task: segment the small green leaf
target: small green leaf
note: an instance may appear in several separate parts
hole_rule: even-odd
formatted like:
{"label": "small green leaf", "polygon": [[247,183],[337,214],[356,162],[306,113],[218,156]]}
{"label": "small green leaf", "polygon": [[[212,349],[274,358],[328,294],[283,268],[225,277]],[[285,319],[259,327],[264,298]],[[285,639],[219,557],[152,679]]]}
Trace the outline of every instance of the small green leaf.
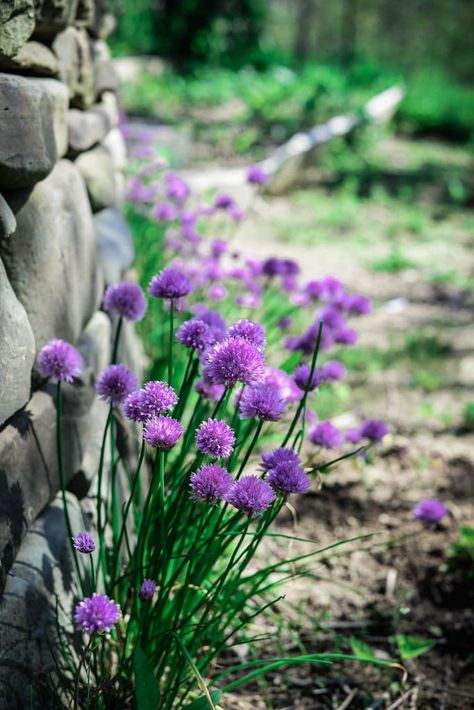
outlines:
{"label": "small green leaf", "polygon": [[155,676],[151,665],[147,657],[140,647],[136,647],[134,654],[134,664],[135,682],[136,686],[135,690],[137,710],[155,710],[159,707],[160,695],[160,689],[159,684]]}
{"label": "small green leaf", "polygon": [[[203,695],[193,701],[189,704],[185,706],[185,710],[209,710],[209,704],[208,699]],[[221,690],[217,689],[210,692],[211,698],[214,704],[218,703],[222,697],[223,694]]]}
{"label": "small green leaf", "polygon": [[354,637],[351,637],[350,642],[351,647],[353,655],[360,659],[364,659],[369,660],[375,658],[375,655],[373,650],[369,645],[362,641]]}
{"label": "small green leaf", "polygon": [[432,640],[428,640],[421,637],[408,635],[397,635],[396,638],[401,658],[405,660],[411,659],[421,655],[435,646],[436,641]]}

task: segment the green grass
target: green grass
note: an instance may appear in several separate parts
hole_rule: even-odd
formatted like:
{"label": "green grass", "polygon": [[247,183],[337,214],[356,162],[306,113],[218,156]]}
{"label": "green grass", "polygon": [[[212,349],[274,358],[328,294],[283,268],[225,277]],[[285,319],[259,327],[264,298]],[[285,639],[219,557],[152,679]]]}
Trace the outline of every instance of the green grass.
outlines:
{"label": "green grass", "polygon": [[401,249],[394,247],[386,258],[377,260],[372,263],[372,269],[376,272],[383,272],[394,273],[415,267],[414,262],[403,254],[400,250]]}

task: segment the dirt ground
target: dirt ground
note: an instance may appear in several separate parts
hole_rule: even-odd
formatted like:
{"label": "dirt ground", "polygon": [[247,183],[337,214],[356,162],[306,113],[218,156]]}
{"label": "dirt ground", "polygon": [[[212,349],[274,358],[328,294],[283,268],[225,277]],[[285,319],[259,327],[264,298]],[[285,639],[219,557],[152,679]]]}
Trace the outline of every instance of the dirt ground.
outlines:
{"label": "dirt ground", "polygon": [[[241,250],[253,255],[280,255],[299,259],[308,278],[336,274],[349,289],[372,297],[374,313],[357,321],[360,357],[370,372],[364,375],[362,367],[350,376],[349,413],[335,423],[351,425],[351,418],[383,418],[391,431],[372,461],[345,462],[324,477],[322,487],[294,500],[294,512],[284,510],[277,523],[278,530],[316,541],[319,547],[363,533],[378,533],[372,538],[345,546],[312,565],[313,576],[296,579],[285,587],[286,599],[275,606],[274,625],[265,629],[278,637],[279,618],[290,618],[294,636],[284,633],[284,653],[351,651],[351,638],[366,642],[378,658],[399,658],[395,635],[412,635],[437,641],[431,651],[403,663],[404,672],[352,662],[338,663],[331,667],[305,667],[267,676],[265,684],[250,686],[224,703],[224,708],[326,709],[445,709],[474,707],[474,579],[464,570],[447,569],[447,551],[456,538],[460,525],[474,524],[474,433],[462,418],[468,401],[474,401],[474,292],[465,286],[474,273],[473,217],[468,205],[440,211],[440,197],[416,195],[410,210],[422,209],[427,216],[421,230],[403,222],[394,228],[396,201],[358,198],[345,220],[337,216],[345,208],[340,195],[313,184],[286,197],[257,199],[250,218],[235,237]],[[435,528],[426,528],[412,518],[413,506],[423,498],[440,498],[451,515]],[[395,233],[396,245],[410,260],[404,269],[373,268],[393,247]],[[402,168],[410,159],[409,145],[391,143],[383,149],[394,152]],[[280,558],[288,552],[288,545],[273,539],[264,552]],[[291,542],[292,553],[309,551],[308,542]],[[262,652],[274,653],[274,644],[262,645]],[[456,277],[436,278],[443,271]]]}

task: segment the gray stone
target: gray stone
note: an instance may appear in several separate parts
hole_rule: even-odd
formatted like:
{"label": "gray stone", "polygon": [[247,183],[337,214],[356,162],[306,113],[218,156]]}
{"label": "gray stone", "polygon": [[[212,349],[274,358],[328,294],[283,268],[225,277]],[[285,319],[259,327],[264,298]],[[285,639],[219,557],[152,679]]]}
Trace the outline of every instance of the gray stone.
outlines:
{"label": "gray stone", "polygon": [[0,127],[0,189],[16,189],[30,186],[48,175],[59,158],[63,156],[67,149],[67,129],[66,116],[68,105],[68,89],[61,83],[53,79],[37,78],[28,78],[0,73],[0,109],[2,120]]}
{"label": "gray stone", "polygon": [[68,113],[68,136],[69,150],[68,154],[74,157],[83,152],[87,151],[103,139],[112,126],[106,113],[93,107],[85,111],[81,111],[77,109],[71,109]]}
{"label": "gray stone", "polygon": [[96,147],[79,155],[75,162],[85,182],[93,211],[96,212],[109,207],[119,206],[123,200],[124,194],[124,177],[114,166],[110,152],[105,146],[101,144]]}
{"label": "gray stone", "polygon": [[20,48],[29,38],[33,32],[35,25],[34,0],[3,0],[0,4],[0,54],[8,57],[16,54]]}
{"label": "gray stone", "polygon": [[36,26],[34,36],[43,39],[50,40],[59,32],[74,22],[78,7],[78,0],[35,0]]}
{"label": "gray stone", "polygon": [[112,207],[101,211],[94,216],[94,222],[99,259],[106,284],[108,285],[120,281],[125,270],[131,266],[134,260],[135,254],[132,234],[127,222],[121,213]]}
{"label": "gray stone", "polygon": [[126,168],[127,160],[127,154],[125,142],[122,133],[118,128],[115,128],[109,132],[103,141],[102,144],[109,153],[113,165],[117,170],[122,171]]}
{"label": "gray stone", "polygon": [[71,106],[83,109],[91,105],[94,99],[94,89],[93,68],[88,38],[86,32],[72,27],[68,27],[54,38],[52,48],[58,59],[59,65],[59,75],[62,81],[68,86]]}
{"label": "gray stone", "polygon": [[[33,394],[26,406],[14,415],[0,432],[0,538],[1,570],[8,571],[14,559],[22,538],[38,515],[56,494],[60,487],[56,443],[56,384],[49,382]],[[64,478],[67,484],[81,468],[85,457],[97,448],[97,441],[101,436],[107,413],[107,405],[96,398],[95,383],[99,372],[109,360],[110,346],[110,328],[104,319],[104,314],[96,314],[76,344],[84,359],[84,369],[72,384],[62,383],[63,421]]]}
{"label": "gray stone", "polygon": [[17,54],[11,57],[0,57],[0,70],[29,75],[49,77],[53,77],[57,76],[59,68],[57,58],[46,46],[35,41],[29,41],[20,48]]}
{"label": "gray stone", "polygon": [[99,305],[103,287],[101,275],[96,262],[96,249],[91,211],[83,182],[73,163],[63,160],[58,163],[48,178],[36,184],[31,190],[15,191],[7,194],[10,205],[15,214],[18,226],[14,237],[0,242],[0,255],[3,259],[12,287],[25,308],[34,333],[38,351],[50,338],[59,337],[74,343]]}
{"label": "gray stone", "polygon": [[105,92],[100,102],[83,111],[76,109],[71,109],[68,113],[68,141],[69,145],[68,156],[74,157],[90,149],[105,138],[109,132],[118,125],[119,119],[119,114],[116,96],[110,92]]}
{"label": "gray stone", "polygon": [[0,378],[2,394],[0,398],[0,426],[27,402],[30,396],[30,390],[31,372],[34,360],[35,350],[35,343],[33,334],[24,308],[15,295],[8,280],[2,261],[0,259]]}
{"label": "gray stone", "polygon": [[11,209],[6,201],[0,193],[0,239],[10,237],[16,230],[17,225],[15,217]]}
{"label": "gray stone", "polygon": [[[61,656],[61,651],[57,633],[56,614],[63,634],[67,637],[73,663],[77,665],[77,652],[82,646],[81,635],[74,631],[72,623],[72,613],[75,606],[82,597],[79,586],[65,519],[62,501],[59,494],[33,525],[25,538],[13,567],[7,577],[0,608],[0,706],[12,710],[20,710],[27,707],[50,708],[52,700],[46,684],[46,674],[53,671],[53,679],[56,689],[60,690],[60,679],[55,677],[55,667],[52,651]],[[86,529],[92,532],[90,523],[77,501],[71,494],[67,494],[68,513],[73,533]],[[89,560],[87,555],[78,556],[78,561],[85,584],[85,594],[90,595]],[[29,695],[32,690],[33,704]]]}

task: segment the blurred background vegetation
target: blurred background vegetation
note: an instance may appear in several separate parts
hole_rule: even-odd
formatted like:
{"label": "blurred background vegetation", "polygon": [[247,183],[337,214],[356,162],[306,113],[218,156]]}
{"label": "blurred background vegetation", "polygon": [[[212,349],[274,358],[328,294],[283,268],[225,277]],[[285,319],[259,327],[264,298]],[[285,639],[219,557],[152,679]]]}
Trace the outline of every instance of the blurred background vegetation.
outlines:
{"label": "blurred background vegetation", "polygon": [[167,61],[162,71],[144,76],[125,90],[128,111],[170,122],[178,122],[192,110],[201,107],[226,105],[233,120],[251,127],[237,145],[237,152],[244,152],[265,129],[267,143],[280,142],[295,130],[307,127],[341,109],[357,107],[366,97],[395,82],[403,83],[408,91],[397,115],[398,130],[417,135],[436,135],[456,142],[471,143],[474,136],[474,34],[468,29],[474,27],[474,3],[470,0],[414,0],[409,3],[395,3],[390,0],[150,0],[108,0],[118,22],[112,41],[114,55],[156,55]]}

